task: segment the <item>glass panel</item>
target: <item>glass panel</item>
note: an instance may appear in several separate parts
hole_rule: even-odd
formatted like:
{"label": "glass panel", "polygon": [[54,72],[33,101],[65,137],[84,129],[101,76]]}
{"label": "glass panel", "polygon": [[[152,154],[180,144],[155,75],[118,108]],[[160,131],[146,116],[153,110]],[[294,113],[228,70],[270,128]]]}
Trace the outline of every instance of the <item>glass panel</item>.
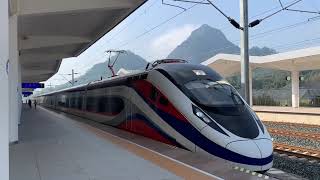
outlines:
{"label": "glass panel", "polygon": [[[287,81],[287,77],[291,77],[291,73],[287,71],[269,69],[265,68],[257,68],[253,70],[252,90],[253,98],[253,105],[272,106],[291,106],[291,81]],[[239,91],[241,87],[240,74],[237,74],[226,78],[229,83],[231,84]]]}
{"label": "glass panel", "polygon": [[300,89],[299,91],[300,95],[300,106],[311,107],[320,107],[320,70],[312,70],[308,71],[304,71],[300,72]]}
{"label": "glass panel", "polygon": [[221,83],[208,80],[199,80],[195,81],[192,81],[188,83],[185,84],[185,86],[191,93],[194,98],[201,104],[208,106],[226,106],[243,105],[244,103],[236,91],[229,85],[225,84],[221,84]]}

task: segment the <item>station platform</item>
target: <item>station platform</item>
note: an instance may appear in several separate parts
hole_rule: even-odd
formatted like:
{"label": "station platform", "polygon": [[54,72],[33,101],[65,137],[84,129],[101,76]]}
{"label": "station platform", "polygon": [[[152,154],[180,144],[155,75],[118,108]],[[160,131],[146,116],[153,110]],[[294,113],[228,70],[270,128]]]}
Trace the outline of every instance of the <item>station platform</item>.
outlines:
{"label": "station platform", "polygon": [[299,114],[316,115],[320,115],[320,107],[301,107],[295,108],[291,107],[277,106],[253,106],[253,108],[255,111],[262,112],[271,112],[286,113]]}
{"label": "station platform", "polygon": [[185,150],[174,147],[140,136],[108,126],[103,125],[86,119],[75,116],[54,111],[40,107],[36,109],[30,109],[27,107],[23,107],[22,120],[19,129],[19,143],[10,145],[10,180],[72,180],[133,180],[137,179],[142,180],[156,180],[195,179],[199,180],[206,179],[272,179],[270,177],[246,170],[242,168],[231,166],[221,159],[210,158]]}
{"label": "station platform", "polygon": [[272,121],[279,122],[294,123],[298,123],[314,125],[319,125],[320,123],[320,107],[303,107],[295,108],[291,107],[273,106],[253,106],[253,109],[257,114],[263,121]]}

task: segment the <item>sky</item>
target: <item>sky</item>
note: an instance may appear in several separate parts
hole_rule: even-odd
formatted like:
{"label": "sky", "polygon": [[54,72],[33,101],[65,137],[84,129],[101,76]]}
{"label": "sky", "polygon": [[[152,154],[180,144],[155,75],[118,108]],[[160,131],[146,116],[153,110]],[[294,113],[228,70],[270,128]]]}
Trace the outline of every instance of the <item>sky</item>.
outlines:
{"label": "sky", "polygon": [[[172,6],[163,5],[160,0],[149,0],[143,5],[103,37],[84,52],[77,57],[63,59],[58,73],[45,82],[46,87],[65,83],[72,77],[68,76],[63,77],[58,74],[69,74],[73,70],[78,73],[76,77],[82,75],[95,64],[106,61],[107,57],[106,50],[110,49],[129,50],[149,61],[165,58],[173,49],[187,39],[191,32],[199,27],[203,24],[207,24],[222,31],[226,35],[227,39],[237,45],[239,45],[240,31],[231,26],[227,19],[210,5],[197,5],[169,0],[165,0],[165,2],[181,6],[188,9],[186,11]],[[292,50],[316,46],[320,46],[320,15],[316,18],[317,14],[313,14],[285,11],[279,13],[263,21],[258,25],[250,29],[249,34],[250,38],[249,45],[250,47],[254,46],[274,48],[279,52],[291,51]],[[281,8],[278,0],[248,0],[249,6],[249,23],[254,20],[263,18]],[[226,14],[238,21],[240,13],[239,8],[239,0],[210,0],[216,5]],[[314,11],[320,12],[320,0],[303,0],[290,8],[296,9]],[[283,4],[289,4],[295,0],[282,0]]]}

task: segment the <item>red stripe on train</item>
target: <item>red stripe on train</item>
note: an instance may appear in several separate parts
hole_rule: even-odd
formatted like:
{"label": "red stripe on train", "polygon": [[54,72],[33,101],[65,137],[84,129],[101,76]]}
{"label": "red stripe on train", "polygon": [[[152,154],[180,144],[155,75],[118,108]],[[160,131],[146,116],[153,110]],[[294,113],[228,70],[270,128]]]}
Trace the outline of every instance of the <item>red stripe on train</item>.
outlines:
{"label": "red stripe on train", "polygon": [[[145,80],[137,80],[132,83],[134,88],[142,95],[145,100],[152,104],[158,109],[169,114],[170,115],[175,117],[175,118],[185,122],[188,122],[186,118],[179,112],[165,95],[158,89],[149,82]],[[157,98],[155,101],[150,98],[152,92],[152,88],[154,88],[157,90],[157,94],[158,94]],[[159,104],[159,99],[161,96],[169,101],[167,105],[162,105],[160,102]]]}
{"label": "red stripe on train", "polygon": [[133,120],[122,122],[119,126],[118,124],[118,128],[137,134],[153,139],[170,145],[176,145],[172,143],[172,142],[164,137],[157,131],[148,125],[148,124],[141,120],[137,119],[133,119]]}

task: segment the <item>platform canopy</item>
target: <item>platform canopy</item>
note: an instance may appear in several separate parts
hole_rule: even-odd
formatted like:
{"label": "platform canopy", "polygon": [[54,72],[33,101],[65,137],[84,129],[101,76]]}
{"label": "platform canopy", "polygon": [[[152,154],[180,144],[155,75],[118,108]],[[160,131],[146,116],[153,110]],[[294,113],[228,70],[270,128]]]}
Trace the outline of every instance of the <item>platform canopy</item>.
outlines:
{"label": "platform canopy", "polygon": [[[256,68],[268,68],[280,70],[291,71],[292,102],[292,107],[299,107],[299,85],[300,77],[299,73],[300,71],[320,69],[320,47],[313,47],[311,48],[303,49],[271,55],[263,56],[250,56],[250,80],[249,84],[250,88],[250,103],[252,106],[252,75],[251,71]],[[225,77],[233,75],[240,72],[241,68],[240,61],[240,55],[223,54],[219,54],[203,62],[202,64],[210,67]]]}
{"label": "platform canopy", "polygon": [[[313,47],[311,48],[303,49],[287,52],[272,55],[264,56],[250,56],[250,66],[252,70],[258,67],[275,69],[289,71],[299,71],[320,69],[320,47]],[[223,54],[219,54],[203,62],[202,64],[211,67],[219,73],[224,76],[229,76],[240,72],[240,55]]]}
{"label": "platform canopy", "polygon": [[22,82],[36,82],[45,81],[57,72],[63,58],[78,56],[81,53],[94,43],[106,33],[113,28],[147,0],[9,0],[10,10],[10,15],[16,15],[18,19],[18,41],[19,59],[21,63]]}

